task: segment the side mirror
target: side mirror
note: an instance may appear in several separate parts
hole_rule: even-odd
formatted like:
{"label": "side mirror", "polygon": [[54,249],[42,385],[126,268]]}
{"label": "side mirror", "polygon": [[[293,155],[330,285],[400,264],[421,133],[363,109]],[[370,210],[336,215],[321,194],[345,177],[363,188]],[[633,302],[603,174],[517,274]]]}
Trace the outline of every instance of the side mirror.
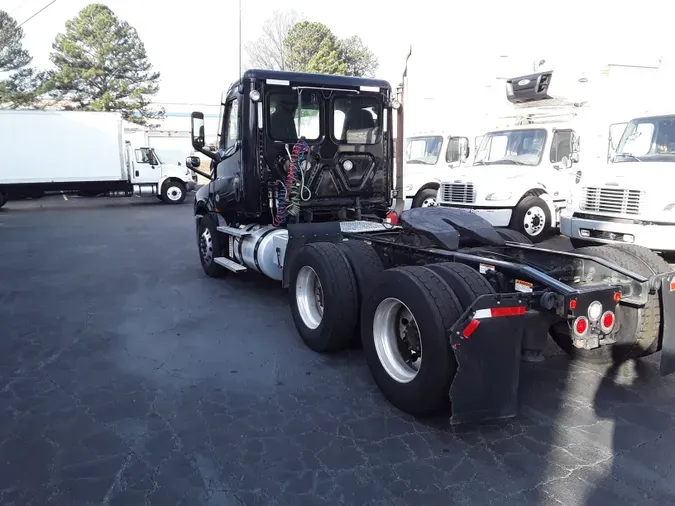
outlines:
{"label": "side mirror", "polygon": [[192,146],[197,150],[202,150],[205,145],[205,127],[204,114],[200,112],[193,112],[191,115],[191,136]]}
{"label": "side mirror", "polygon": [[200,167],[201,159],[197,156],[190,156],[186,158],[186,166],[190,169],[195,169]]}

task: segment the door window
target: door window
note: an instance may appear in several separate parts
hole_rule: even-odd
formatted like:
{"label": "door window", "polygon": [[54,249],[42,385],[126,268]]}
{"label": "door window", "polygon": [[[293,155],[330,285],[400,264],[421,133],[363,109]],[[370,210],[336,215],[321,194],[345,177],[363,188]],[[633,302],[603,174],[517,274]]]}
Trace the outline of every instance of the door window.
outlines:
{"label": "door window", "polygon": [[551,146],[550,161],[552,163],[560,163],[564,157],[571,159],[572,147],[572,140],[573,132],[570,130],[559,130],[554,133]]}
{"label": "door window", "polygon": [[135,159],[136,163],[143,164],[147,164],[156,165],[157,161],[151,148],[141,148],[135,150]]}
{"label": "door window", "polygon": [[224,149],[228,149],[235,145],[240,138],[240,130],[239,105],[238,99],[234,99],[227,103],[225,110],[225,117],[223,123],[224,130],[223,134],[224,144]]}

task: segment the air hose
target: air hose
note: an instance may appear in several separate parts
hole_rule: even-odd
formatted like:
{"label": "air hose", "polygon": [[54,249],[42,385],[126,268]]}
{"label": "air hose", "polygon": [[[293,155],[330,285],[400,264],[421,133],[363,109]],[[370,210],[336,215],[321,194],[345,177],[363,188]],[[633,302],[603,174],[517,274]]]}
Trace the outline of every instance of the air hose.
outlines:
{"label": "air hose", "polygon": [[[287,216],[297,216],[300,210],[299,203],[300,200],[309,200],[311,193],[304,185],[304,177],[303,164],[306,160],[309,147],[305,141],[301,140],[294,145],[291,152],[286,146],[290,161],[285,181],[279,189],[277,193],[277,213],[273,220],[274,226],[279,226],[287,221]],[[305,192],[309,192],[309,196],[305,197]]]}

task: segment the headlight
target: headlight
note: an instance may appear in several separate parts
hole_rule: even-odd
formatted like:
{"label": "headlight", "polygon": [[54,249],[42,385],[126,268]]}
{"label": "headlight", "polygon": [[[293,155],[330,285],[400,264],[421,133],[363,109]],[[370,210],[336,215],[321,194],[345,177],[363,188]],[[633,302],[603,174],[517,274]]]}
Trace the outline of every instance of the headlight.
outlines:
{"label": "headlight", "polygon": [[671,211],[675,210],[675,203],[671,203],[664,207],[664,211]]}
{"label": "headlight", "polygon": [[486,196],[486,200],[491,201],[501,201],[508,200],[512,197],[512,193],[510,192],[493,192],[495,193],[491,193]]}

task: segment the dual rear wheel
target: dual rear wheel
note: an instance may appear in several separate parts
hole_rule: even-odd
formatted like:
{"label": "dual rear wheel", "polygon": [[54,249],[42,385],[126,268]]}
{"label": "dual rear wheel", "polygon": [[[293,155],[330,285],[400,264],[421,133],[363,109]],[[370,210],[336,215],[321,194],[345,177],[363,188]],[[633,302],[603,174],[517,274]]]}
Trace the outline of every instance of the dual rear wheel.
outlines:
{"label": "dual rear wheel", "polygon": [[367,362],[375,381],[391,403],[409,414],[426,414],[440,410],[449,403],[449,391],[457,366],[448,338],[448,331],[469,304],[482,294],[495,292],[491,286],[478,272],[463,264],[448,263],[385,269],[373,248],[361,241],[348,241],[340,244],[316,243],[307,245],[298,253],[291,268],[290,293],[293,318],[300,335],[310,348],[318,352],[339,351],[348,346],[355,336],[360,336]]}

